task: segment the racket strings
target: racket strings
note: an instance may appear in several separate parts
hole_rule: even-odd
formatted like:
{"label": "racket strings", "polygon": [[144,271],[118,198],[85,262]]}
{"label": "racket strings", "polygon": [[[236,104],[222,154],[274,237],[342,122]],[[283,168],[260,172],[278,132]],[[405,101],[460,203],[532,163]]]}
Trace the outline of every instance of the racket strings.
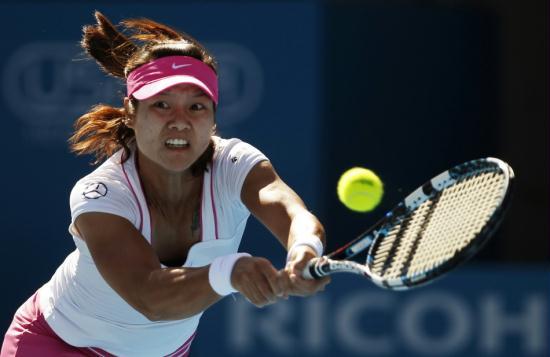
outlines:
{"label": "racket strings", "polygon": [[[407,219],[401,224],[395,227],[395,229],[390,232],[390,235],[393,239],[384,240],[384,246],[380,248],[380,254],[385,257],[390,256],[395,256],[398,248],[400,247],[399,241],[402,236],[400,233],[402,231],[407,231],[410,220]],[[381,268],[381,275],[385,274],[386,271],[390,268],[392,261],[389,259],[381,259],[378,263],[382,264]]]}
{"label": "racket strings", "polygon": [[381,243],[375,247],[372,257],[371,272],[385,279],[395,279],[403,276],[412,277],[433,269],[451,259],[459,252],[469,246],[483,228],[495,209],[500,203],[505,190],[506,180],[502,174],[494,172],[486,172],[471,176],[444,190],[434,198],[429,199],[418,207],[410,217],[394,227],[390,231]]}
{"label": "racket strings", "polygon": [[[421,236],[423,226],[425,230],[426,217],[430,217],[432,209],[435,207],[433,199],[427,201],[416,209],[415,214],[408,217],[390,231],[378,247],[374,254],[374,259],[372,272],[381,276],[387,276],[398,277],[405,266],[406,260],[412,255],[411,252],[416,238]],[[437,195],[437,201],[441,195]]]}
{"label": "racket strings", "polygon": [[426,229],[434,213],[441,197],[441,192],[433,198],[427,206],[426,211],[423,216],[423,219],[419,223],[418,235],[416,234],[415,238],[411,240],[410,245],[409,243],[410,249],[407,251],[410,253],[402,255],[407,259],[403,262],[400,275],[406,275],[407,271],[411,264],[412,260],[415,256],[421,242],[422,234]]}

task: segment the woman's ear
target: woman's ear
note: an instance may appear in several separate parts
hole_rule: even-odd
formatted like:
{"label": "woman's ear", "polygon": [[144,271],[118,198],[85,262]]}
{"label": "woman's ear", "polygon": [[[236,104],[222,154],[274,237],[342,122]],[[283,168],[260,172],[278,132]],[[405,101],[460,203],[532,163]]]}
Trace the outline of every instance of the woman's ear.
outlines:
{"label": "woman's ear", "polygon": [[124,97],[124,107],[126,115],[126,118],[124,119],[124,123],[127,127],[132,128],[133,128],[134,123],[135,119],[135,108],[131,101],[128,97]]}

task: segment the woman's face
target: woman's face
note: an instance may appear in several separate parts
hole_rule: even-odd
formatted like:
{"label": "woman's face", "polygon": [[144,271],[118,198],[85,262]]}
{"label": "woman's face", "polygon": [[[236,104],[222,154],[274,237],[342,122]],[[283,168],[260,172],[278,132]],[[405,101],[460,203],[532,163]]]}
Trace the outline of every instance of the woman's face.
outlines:
{"label": "woman's face", "polygon": [[213,101],[201,90],[197,87],[189,84],[182,84],[170,88],[150,98],[140,101],[135,114],[130,117],[128,126],[134,130],[138,149],[148,159],[170,172],[185,172],[203,153],[207,148],[215,129]]}

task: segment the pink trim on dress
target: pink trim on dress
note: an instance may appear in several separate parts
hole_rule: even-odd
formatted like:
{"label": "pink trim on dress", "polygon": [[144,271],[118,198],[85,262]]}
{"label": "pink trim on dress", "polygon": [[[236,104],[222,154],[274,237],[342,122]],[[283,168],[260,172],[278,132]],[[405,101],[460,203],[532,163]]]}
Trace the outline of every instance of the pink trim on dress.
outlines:
{"label": "pink trim on dress", "polygon": [[204,196],[204,181],[203,179],[203,183],[201,186],[201,191],[200,198],[201,202],[199,206],[199,224],[201,228],[201,235],[200,240],[201,242],[204,241],[204,231],[202,218],[202,214],[203,210],[202,210],[204,199],[203,194]]}
{"label": "pink trim on dress", "polygon": [[210,184],[211,202],[214,218],[215,235],[215,239],[217,240],[219,236],[218,235],[217,213],[216,208],[214,202],[213,179],[214,181],[214,163],[212,163],[212,166],[210,178]]}
{"label": "pink trim on dress", "polygon": [[182,346],[181,346],[175,351],[170,354],[169,354],[164,357],[180,357],[178,356],[184,357],[188,356],[191,344],[196,335],[196,330]]}
{"label": "pink trim on dress", "polygon": [[[153,215],[152,215],[150,210],[149,209],[147,201],[146,203],[146,209],[149,216],[149,221],[150,225],[149,234],[151,242],[151,246],[153,246]],[[144,197],[145,197],[145,192],[143,188],[144,186],[140,175],[139,174],[138,169],[137,154],[136,156],[135,163],[136,171],[136,175],[138,178],[139,188]],[[145,232],[142,232],[143,235],[146,236]],[[138,203],[139,205],[139,200]],[[140,208],[141,210],[141,205]]]}
{"label": "pink trim on dress", "polygon": [[107,357],[113,356],[115,355],[107,354],[102,354],[106,351],[99,350],[103,352],[103,353],[99,352],[98,352],[96,348],[88,347],[86,348],[95,354],[94,355],[94,356]]}
{"label": "pink trim on dress", "polygon": [[[127,174],[123,163],[121,161],[121,164],[122,170],[130,188],[133,195],[138,205],[140,213],[140,219],[139,230],[143,235],[144,233],[142,232],[143,226],[143,211],[140,202],[136,193],[129,179]],[[136,154],[136,158],[137,160],[137,156]]]}

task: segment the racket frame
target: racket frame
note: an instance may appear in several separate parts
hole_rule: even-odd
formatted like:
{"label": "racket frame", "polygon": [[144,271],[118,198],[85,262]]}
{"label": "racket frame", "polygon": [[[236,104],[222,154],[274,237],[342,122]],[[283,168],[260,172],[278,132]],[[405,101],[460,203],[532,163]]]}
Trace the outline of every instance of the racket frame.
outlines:
{"label": "racket frame", "polygon": [[[482,159],[473,160],[454,167],[432,178],[407,196],[400,202],[381,219],[355,239],[321,259],[313,261],[304,272],[304,276],[313,278],[325,276],[334,273],[347,272],[363,275],[380,287],[393,290],[404,290],[433,281],[437,277],[468,260],[483,247],[499,226],[511,200],[514,177],[514,173],[511,167],[500,159],[490,157]],[[505,176],[505,186],[503,190],[504,194],[497,208],[483,228],[465,249],[433,270],[416,274],[411,277],[403,276],[389,280],[383,278],[371,272],[370,265],[373,261],[372,254],[380,243],[381,244],[392,227],[401,222],[413,211],[425,202],[460,180],[469,177],[465,173],[476,174],[493,171],[496,165]],[[368,249],[366,265],[348,260]],[[487,170],[481,170],[484,166]]]}

